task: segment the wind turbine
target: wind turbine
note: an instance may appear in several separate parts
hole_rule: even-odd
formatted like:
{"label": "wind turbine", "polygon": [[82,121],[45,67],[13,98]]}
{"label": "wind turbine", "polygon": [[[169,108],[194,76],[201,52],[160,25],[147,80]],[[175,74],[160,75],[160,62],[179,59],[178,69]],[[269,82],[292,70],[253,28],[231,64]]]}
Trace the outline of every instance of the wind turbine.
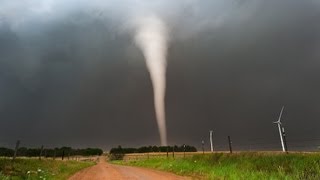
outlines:
{"label": "wind turbine", "polygon": [[272,123],[274,123],[278,125],[278,126],[280,137],[282,148],[283,152],[286,152],[286,149],[284,139],[284,135],[283,137],[284,133],[284,128],[282,128],[282,126],[281,119],[284,108],[284,106],[283,106],[280,112],[280,114],[278,118],[278,121]]}
{"label": "wind turbine", "polygon": [[210,143],[211,151],[212,153],[214,149],[213,148],[213,136],[212,138],[213,134],[213,130],[210,130]]}

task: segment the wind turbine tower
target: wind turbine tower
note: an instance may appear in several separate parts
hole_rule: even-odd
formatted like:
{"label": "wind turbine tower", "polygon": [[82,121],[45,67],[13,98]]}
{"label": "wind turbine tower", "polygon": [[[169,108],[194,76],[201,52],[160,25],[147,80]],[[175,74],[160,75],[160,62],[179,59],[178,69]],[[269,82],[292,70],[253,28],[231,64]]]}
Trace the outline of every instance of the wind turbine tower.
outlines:
{"label": "wind turbine tower", "polygon": [[284,139],[285,134],[284,133],[284,128],[282,126],[281,119],[284,108],[284,106],[283,106],[280,112],[280,114],[278,118],[278,121],[272,123],[274,123],[278,125],[278,126],[280,138],[282,147],[282,151],[285,152],[287,151],[286,144],[285,140]]}
{"label": "wind turbine tower", "polygon": [[210,130],[210,143],[211,151],[212,153],[214,149],[213,148],[213,130]]}

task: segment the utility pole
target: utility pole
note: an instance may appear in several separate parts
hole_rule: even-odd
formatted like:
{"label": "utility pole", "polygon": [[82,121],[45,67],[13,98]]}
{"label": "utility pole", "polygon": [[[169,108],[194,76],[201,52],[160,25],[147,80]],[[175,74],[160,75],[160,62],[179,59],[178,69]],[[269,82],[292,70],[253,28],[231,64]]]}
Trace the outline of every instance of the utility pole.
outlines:
{"label": "utility pole", "polygon": [[210,142],[211,152],[213,152],[214,151],[213,146],[213,136],[212,138],[213,134],[213,130],[210,130]]}
{"label": "utility pole", "polygon": [[19,147],[20,143],[20,140],[17,140],[15,148],[14,155],[12,160],[14,161],[16,158]]}
{"label": "utility pole", "polygon": [[231,154],[232,152],[232,142],[230,136],[228,136],[229,150]]}

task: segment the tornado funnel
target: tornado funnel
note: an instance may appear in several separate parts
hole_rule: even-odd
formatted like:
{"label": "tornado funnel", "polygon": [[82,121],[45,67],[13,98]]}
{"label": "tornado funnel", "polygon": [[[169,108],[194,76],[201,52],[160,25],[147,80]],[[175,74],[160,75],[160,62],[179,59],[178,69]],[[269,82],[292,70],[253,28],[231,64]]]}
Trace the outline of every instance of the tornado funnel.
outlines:
{"label": "tornado funnel", "polygon": [[166,26],[162,20],[155,16],[151,16],[149,17],[139,18],[137,28],[135,34],[135,41],[136,43],[142,51],[146,62],[147,67],[149,71],[153,87],[154,97],[154,103],[157,122],[158,127],[160,135],[161,145],[166,146],[167,144],[166,120],[165,113],[165,102],[166,80],[166,68],[167,64],[166,60],[167,52],[168,36],[168,32]]}

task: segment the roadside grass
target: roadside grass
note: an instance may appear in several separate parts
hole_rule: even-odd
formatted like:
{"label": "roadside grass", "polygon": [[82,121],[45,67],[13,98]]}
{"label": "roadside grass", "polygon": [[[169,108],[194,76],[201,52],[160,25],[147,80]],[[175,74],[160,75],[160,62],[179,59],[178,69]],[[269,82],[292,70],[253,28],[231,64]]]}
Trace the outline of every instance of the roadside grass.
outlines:
{"label": "roadside grass", "polygon": [[172,159],[174,158],[154,158],[129,161],[111,161],[114,163],[119,164],[153,168],[174,173],[181,175],[204,179],[281,179],[285,179],[289,180],[294,179],[320,180],[320,153],[291,153],[289,154],[275,153],[247,152],[245,153],[235,153],[233,154],[219,153],[200,155],[195,155],[191,157]]}
{"label": "roadside grass", "polygon": [[80,170],[95,164],[95,162],[91,161],[90,162],[72,161],[51,160],[45,159],[40,160],[36,159],[22,159],[18,158],[13,163],[11,159],[0,159],[0,180],[12,180],[29,179],[27,180],[40,179],[47,180],[54,179],[61,180],[66,179],[73,174]]}

